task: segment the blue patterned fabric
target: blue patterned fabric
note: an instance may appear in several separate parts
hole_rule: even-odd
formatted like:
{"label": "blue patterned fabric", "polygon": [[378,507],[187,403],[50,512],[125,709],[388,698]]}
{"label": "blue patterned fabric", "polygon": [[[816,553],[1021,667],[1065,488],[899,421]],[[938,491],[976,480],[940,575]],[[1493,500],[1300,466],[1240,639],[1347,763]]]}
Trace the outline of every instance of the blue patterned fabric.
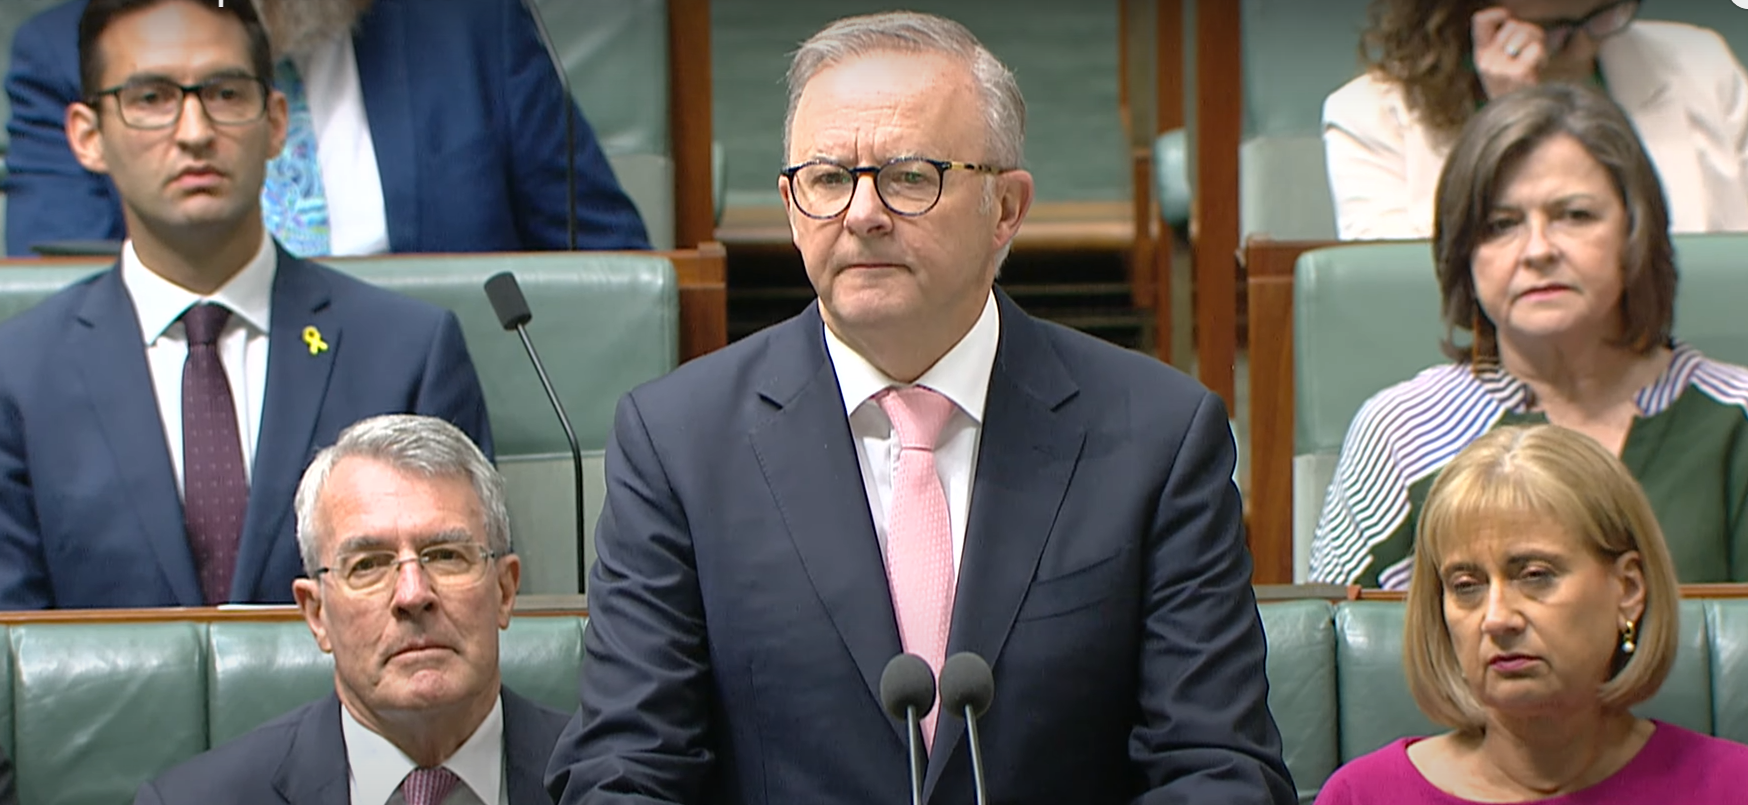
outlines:
{"label": "blue patterned fabric", "polygon": [[330,231],[329,214],[317,151],[317,141],[307,95],[301,75],[290,59],[280,61],[276,69],[275,84],[287,98],[289,110],[286,142],[279,155],[268,163],[262,194],[263,215],[269,231],[291,253],[300,257],[327,256],[330,252]]}

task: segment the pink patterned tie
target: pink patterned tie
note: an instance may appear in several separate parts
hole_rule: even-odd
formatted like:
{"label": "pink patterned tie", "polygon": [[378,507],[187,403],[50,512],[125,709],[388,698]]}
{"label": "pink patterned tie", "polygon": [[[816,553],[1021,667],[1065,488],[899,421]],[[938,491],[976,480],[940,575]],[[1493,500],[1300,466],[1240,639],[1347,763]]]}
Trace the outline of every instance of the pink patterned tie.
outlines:
{"label": "pink patterned tie", "polygon": [[[930,388],[915,386],[887,389],[874,397],[892,422],[901,445],[894,472],[893,497],[887,512],[887,573],[904,651],[923,657],[938,676],[945,657],[955,586],[951,527],[945,491],[937,471],[934,452],[941,430],[955,409],[954,402]],[[931,748],[937,708],[928,713],[921,724],[925,746]]]}
{"label": "pink patterned tie", "polygon": [[407,805],[440,805],[448,795],[460,781],[456,775],[445,767],[418,768],[409,773],[401,785],[401,792]]}

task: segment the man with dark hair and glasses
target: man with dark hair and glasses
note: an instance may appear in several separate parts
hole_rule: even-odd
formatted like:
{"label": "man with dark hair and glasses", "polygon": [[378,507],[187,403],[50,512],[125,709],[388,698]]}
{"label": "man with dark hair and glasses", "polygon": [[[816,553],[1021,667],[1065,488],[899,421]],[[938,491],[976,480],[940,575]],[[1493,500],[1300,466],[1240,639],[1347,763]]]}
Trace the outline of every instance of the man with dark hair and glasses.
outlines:
{"label": "man with dark hair and glasses", "polygon": [[77,283],[0,326],[0,531],[0,609],[193,606],[238,602],[289,602],[300,568],[289,507],[298,477],[310,455],[354,421],[385,412],[428,413],[456,423],[491,451],[484,398],[454,314],[288,255],[265,230],[259,198],[267,162],[284,142],[287,104],[260,73],[271,60],[264,32],[249,2],[211,3],[204,0],[92,0],[79,23],[86,98],[66,111],[66,136],[84,167],[111,176],[121,195],[129,235],[116,266]]}
{"label": "man with dark hair and glasses", "polygon": [[[1023,167],[1024,104],[1014,77],[963,25],[936,16],[899,11],[837,20],[802,45],[790,67],[784,167],[774,178],[817,302],[802,313],[633,391],[620,403],[608,451],[605,501],[597,533],[579,710],[552,755],[547,787],[559,804],[905,802],[909,777],[904,723],[883,713],[879,686],[887,663],[902,652],[919,656],[938,674],[948,656],[972,651],[993,667],[993,697],[981,735],[988,801],[1016,805],[1176,802],[1285,805],[1296,800],[1266,696],[1265,644],[1252,592],[1226,407],[1218,397],[1161,361],[1027,315],[994,281],[1033,199],[1034,179]],[[925,802],[974,801],[963,711],[924,713],[917,745],[927,751]]]}
{"label": "man with dark hair and glasses", "polygon": [[298,539],[309,576],[296,582],[296,600],[320,648],[334,657],[336,691],[181,765],[141,788],[136,804],[352,803],[356,805],[548,805],[540,774],[567,717],[503,688],[498,662],[499,631],[509,626],[520,574],[520,560],[511,549],[502,477],[463,432],[438,418],[392,414],[358,422],[314,458],[296,492]]}

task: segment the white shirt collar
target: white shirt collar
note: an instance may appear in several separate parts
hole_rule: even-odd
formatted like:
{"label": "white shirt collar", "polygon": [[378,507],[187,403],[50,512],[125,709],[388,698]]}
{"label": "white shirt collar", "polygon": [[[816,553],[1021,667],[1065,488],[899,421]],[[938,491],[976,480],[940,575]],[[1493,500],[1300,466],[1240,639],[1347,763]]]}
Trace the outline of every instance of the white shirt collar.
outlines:
{"label": "white shirt collar", "polygon": [[261,333],[269,332],[272,288],[277,268],[277,256],[271,239],[264,232],[261,245],[254,256],[231,279],[209,296],[203,297],[160,276],[142,263],[130,238],[123,245],[121,256],[121,278],[133,302],[140,325],[143,344],[151,345],[194,304],[207,301],[223,304],[233,315]]}
{"label": "white shirt collar", "polygon": [[[415,763],[390,741],[365,727],[342,705],[342,730],[354,795],[351,805],[385,805],[396,792],[407,775],[416,768]],[[491,711],[462,746],[442,765],[455,773],[480,802],[495,803],[500,801],[504,762],[503,749],[503,707],[501,693]]]}
{"label": "white shirt collar", "polygon": [[[980,424],[983,418],[989,383],[1000,338],[1000,315],[992,290],[980,315],[966,335],[919,378],[914,385],[927,386],[952,400],[958,408]],[[823,327],[828,354],[832,360],[847,414],[852,414],[873,396],[887,387],[906,385],[887,376],[833,333],[829,327]]]}

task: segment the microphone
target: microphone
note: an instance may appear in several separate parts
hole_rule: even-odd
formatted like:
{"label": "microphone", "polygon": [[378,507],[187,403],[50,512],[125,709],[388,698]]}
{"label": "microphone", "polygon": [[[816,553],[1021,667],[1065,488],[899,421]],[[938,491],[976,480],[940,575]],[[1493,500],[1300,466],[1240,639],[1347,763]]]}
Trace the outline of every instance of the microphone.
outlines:
{"label": "microphone", "polygon": [[577,113],[568,78],[568,74],[560,54],[545,24],[536,0],[521,0],[534,22],[537,35],[544,47],[556,71],[563,95],[565,153],[566,199],[567,216],[566,220],[567,248],[570,252],[577,250],[578,213],[576,198],[576,188],[575,117]]}
{"label": "microphone", "polygon": [[484,290],[504,330],[515,330],[519,335],[536,373],[555,412],[568,441],[574,472],[574,495],[576,520],[577,576],[578,593],[586,593],[587,560],[585,546],[585,532],[584,479],[581,452],[570,422],[561,401],[544,369],[526,328],[532,317],[528,303],[513,273],[505,271],[492,276],[484,283]]}
{"label": "microphone", "polygon": [[928,713],[935,700],[935,677],[926,661],[916,655],[907,653],[894,656],[885,667],[880,682],[880,693],[883,707],[889,715],[906,723],[906,746],[909,757],[912,805],[921,805],[923,772],[922,755],[918,750],[921,741],[918,723],[920,718]]}
{"label": "microphone", "polygon": [[961,652],[950,657],[944,662],[940,676],[940,692],[942,709],[965,717],[977,805],[987,805],[986,787],[977,719],[986,712],[992,701],[994,693],[994,683],[990,667],[983,658],[973,652]]}

